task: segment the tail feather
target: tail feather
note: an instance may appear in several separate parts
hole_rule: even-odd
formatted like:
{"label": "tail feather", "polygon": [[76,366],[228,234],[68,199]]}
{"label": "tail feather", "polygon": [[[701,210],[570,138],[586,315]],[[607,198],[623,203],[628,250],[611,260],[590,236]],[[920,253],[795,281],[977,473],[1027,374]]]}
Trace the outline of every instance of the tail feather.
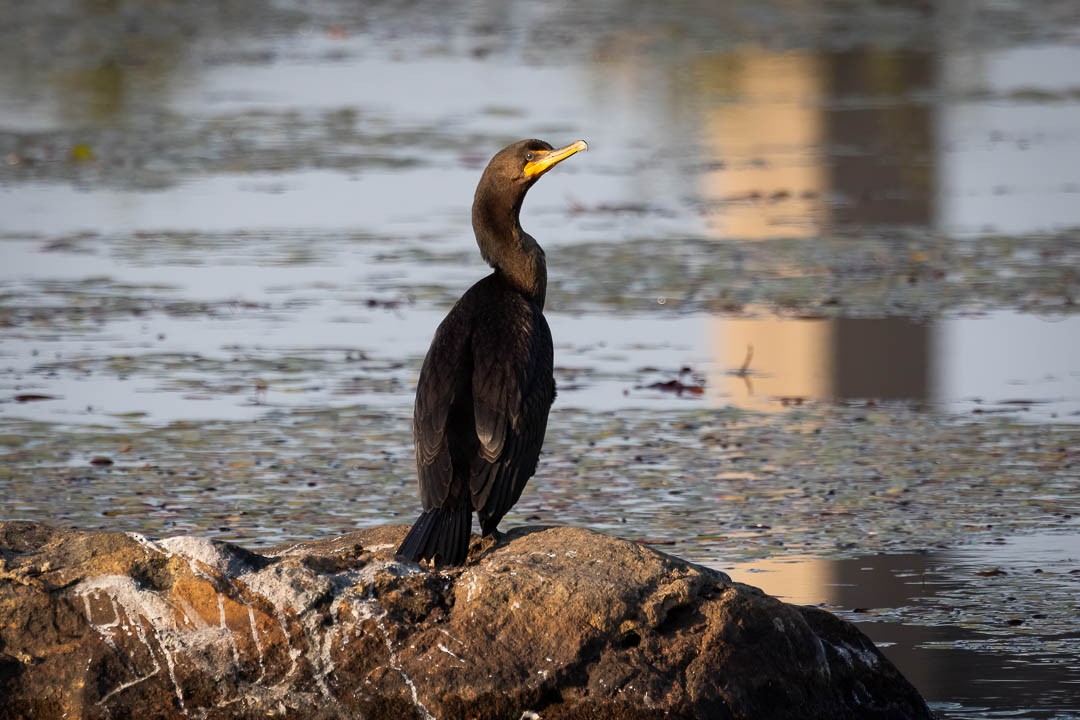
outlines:
{"label": "tail feather", "polygon": [[465,563],[468,552],[472,520],[472,509],[467,505],[462,506],[433,508],[422,513],[414,524],[397,551],[397,555],[415,562],[425,559],[432,560],[438,565],[460,565]]}

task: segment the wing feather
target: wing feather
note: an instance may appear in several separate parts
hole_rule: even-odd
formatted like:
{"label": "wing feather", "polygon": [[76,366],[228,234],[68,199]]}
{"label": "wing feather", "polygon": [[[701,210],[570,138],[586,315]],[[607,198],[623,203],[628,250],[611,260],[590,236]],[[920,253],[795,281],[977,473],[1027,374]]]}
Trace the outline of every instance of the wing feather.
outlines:
{"label": "wing feather", "polygon": [[543,440],[554,387],[552,374],[553,352],[550,331],[539,307],[519,296],[517,302],[504,304],[498,318],[490,319],[482,331],[478,331],[473,342],[474,367],[473,376],[474,416],[479,446],[470,477],[473,507],[480,513],[482,529],[486,532],[494,528],[519,497],[526,483],[535,471]]}
{"label": "wing feather", "polygon": [[421,369],[414,407],[414,434],[419,488],[423,509],[441,507],[450,493],[454,477],[454,464],[448,425],[455,402],[461,400],[460,395],[468,395],[468,385],[471,374],[471,359],[467,352],[472,331],[471,312],[473,295],[467,292],[453,308],[437,329]]}

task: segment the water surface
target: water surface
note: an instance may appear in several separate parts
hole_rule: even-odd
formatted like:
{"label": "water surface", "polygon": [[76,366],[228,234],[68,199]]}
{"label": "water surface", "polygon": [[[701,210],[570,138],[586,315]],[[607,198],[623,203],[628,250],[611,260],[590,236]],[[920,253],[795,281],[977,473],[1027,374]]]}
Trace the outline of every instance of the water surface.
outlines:
{"label": "water surface", "polygon": [[1080,533],[1021,536],[944,551],[915,554],[876,555],[839,560],[791,557],[719,567],[736,580],[752,584],[790,602],[822,606],[858,624],[907,675],[937,712],[954,718],[1015,717],[1015,697],[1029,697],[1034,705],[1022,716],[1045,718],[1075,717],[1080,679],[1080,658],[1075,651],[1080,635],[1076,626],[1080,580]]}

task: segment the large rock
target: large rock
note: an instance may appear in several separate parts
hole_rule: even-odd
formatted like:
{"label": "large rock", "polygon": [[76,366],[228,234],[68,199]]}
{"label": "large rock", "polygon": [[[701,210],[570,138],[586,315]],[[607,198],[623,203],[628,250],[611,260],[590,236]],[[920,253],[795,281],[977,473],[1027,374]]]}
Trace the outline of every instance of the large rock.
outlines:
{"label": "large rock", "polygon": [[856,627],[818,609],[788,605],[715,572],[622,540],[570,527],[514,530],[503,545],[475,541],[468,566],[439,573],[394,561],[392,554],[406,527],[383,527],[261,555],[199,537],[177,537],[155,542],[137,535],[60,530],[29,523],[1,523],[0,539],[0,716],[7,718],[261,718],[279,716],[294,718],[630,718],[931,718],[931,714],[914,689]]}

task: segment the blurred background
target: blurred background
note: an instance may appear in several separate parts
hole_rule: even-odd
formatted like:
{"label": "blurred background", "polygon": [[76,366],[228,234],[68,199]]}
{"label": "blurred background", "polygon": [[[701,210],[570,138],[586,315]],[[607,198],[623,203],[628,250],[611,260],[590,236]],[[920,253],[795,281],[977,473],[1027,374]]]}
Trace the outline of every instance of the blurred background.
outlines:
{"label": "blurred background", "polygon": [[41,0],[0,5],[0,516],[165,535],[191,531],[258,547],[412,518],[417,509],[410,430],[413,383],[435,327],[461,292],[487,272],[472,239],[469,210],[478,175],[496,150],[522,137],[591,144],[531,190],[521,223],[546,248],[558,391],[539,472],[507,521],[584,524],[719,568],[795,603],[819,604],[861,624],[946,718],[1079,718],[1080,470],[1080,4],[1065,0],[677,2],[431,2]]}

